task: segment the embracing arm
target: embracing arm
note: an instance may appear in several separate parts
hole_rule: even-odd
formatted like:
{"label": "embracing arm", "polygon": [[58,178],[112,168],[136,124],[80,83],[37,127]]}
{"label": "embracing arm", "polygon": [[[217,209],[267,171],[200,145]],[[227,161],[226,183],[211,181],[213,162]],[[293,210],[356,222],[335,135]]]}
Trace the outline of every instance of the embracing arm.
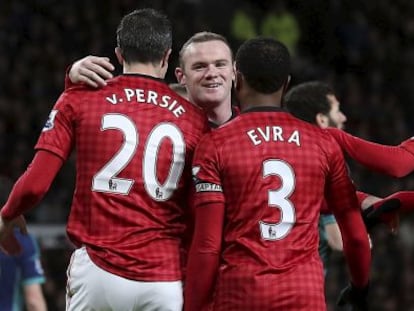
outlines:
{"label": "embracing arm", "polygon": [[89,55],[73,63],[73,65],[69,68],[67,73],[65,77],[65,89],[77,84],[82,83],[86,84],[92,87],[97,88],[102,87],[106,85],[106,80],[111,79],[113,76],[111,72],[115,69],[108,57],[104,57],[94,56]]}

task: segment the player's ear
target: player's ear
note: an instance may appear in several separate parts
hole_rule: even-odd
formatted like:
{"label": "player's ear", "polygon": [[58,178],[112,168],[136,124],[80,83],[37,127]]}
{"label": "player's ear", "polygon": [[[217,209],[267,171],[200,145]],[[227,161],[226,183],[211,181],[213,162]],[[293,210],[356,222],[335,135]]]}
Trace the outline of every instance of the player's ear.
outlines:
{"label": "player's ear", "polygon": [[233,68],[232,77],[233,83],[235,81],[236,77],[236,71],[235,62],[233,62]]}
{"label": "player's ear", "polygon": [[235,75],[234,87],[236,91],[240,91],[240,89],[241,89],[243,85],[244,79],[243,75],[238,70],[237,72],[236,70]]}
{"label": "player's ear", "polygon": [[185,76],[182,68],[180,67],[176,67],[175,70],[175,75],[177,80],[180,84],[185,85]]}
{"label": "player's ear", "polygon": [[168,63],[170,55],[171,55],[172,49],[168,49],[164,54],[163,58],[162,59],[161,67],[167,67],[168,69]]}
{"label": "player's ear", "polygon": [[327,128],[329,123],[328,124],[328,119],[326,115],[322,113],[318,113],[315,117],[316,124],[321,128]]}
{"label": "player's ear", "polygon": [[285,94],[290,84],[291,78],[291,76],[289,75],[286,80],[283,86],[283,94]]}
{"label": "player's ear", "polygon": [[115,54],[120,65],[123,66],[124,60],[123,56],[122,55],[122,51],[120,47],[116,47],[115,50]]}

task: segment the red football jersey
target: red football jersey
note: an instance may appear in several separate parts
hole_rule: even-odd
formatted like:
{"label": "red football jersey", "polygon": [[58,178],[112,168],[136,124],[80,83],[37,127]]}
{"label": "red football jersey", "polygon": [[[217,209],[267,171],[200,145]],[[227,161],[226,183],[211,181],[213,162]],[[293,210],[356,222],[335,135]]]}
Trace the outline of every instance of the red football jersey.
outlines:
{"label": "red football jersey", "polygon": [[67,227],[68,236],[78,246],[85,245],[91,258],[97,265],[110,272],[134,280],[162,281],[181,280],[180,246],[185,226],[184,219],[187,207],[187,194],[191,180],[191,162],[195,147],[204,132],[208,132],[208,121],[201,110],[177,95],[162,80],[135,74],[124,74],[109,81],[106,87],[96,90],[81,86],[69,88],[62,94],[52,111],[35,148],[48,150],[66,159],[74,148],[76,152],[76,186]]}
{"label": "red football jersey", "polygon": [[[333,212],[343,209],[355,209],[355,213],[359,214],[354,187],[348,176],[342,153],[336,142],[319,128],[295,118],[281,109],[267,107],[263,109],[250,110],[203,138],[197,148],[193,164],[193,173],[196,183],[195,207],[202,209],[205,204],[213,202],[225,204],[223,236],[220,267],[215,294],[214,310],[325,310],[323,271],[318,251],[318,221],[324,197]],[[196,271],[188,271],[189,276]]]}

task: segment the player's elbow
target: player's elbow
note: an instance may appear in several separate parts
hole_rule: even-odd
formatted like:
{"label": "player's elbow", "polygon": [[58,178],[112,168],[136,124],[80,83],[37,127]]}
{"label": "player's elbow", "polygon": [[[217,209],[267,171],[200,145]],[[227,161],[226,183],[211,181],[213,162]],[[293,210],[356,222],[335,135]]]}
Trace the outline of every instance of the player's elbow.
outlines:
{"label": "player's elbow", "polygon": [[32,186],[26,188],[25,190],[22,194],[23,201],[28,202],[36,203],[37,202],[46,194],[49,188],[49,185],[40,184],[36,184],[34,185],[30,185]]}
{"label": "player's elbow", "polygon": [[394,167],[391,168],[393,169],[388,172],[387,173],[391,176],[397,178],[401,178],[406,176],[412,172],[414,171],[414,167],[410,164],[409,166],[400,165],[400,163],[399,162],[395,162],[399,164]]}

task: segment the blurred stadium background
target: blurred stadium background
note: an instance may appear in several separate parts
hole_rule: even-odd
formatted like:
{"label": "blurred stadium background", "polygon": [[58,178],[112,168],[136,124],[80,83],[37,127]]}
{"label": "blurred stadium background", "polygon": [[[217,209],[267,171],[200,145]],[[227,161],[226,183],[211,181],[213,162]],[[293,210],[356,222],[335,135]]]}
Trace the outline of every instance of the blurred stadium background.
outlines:
{"label": "blurred stadium background", "polygon": [[[217,32],[226,36],[235,50],[243,40],[256,35],[272,35],[288,45],[294,57],[293,84],[313,79],[323,79],[335,87],[343,109],[348,118],[346,131],[364,138],[386,144],[397,144],[414,134],[414,2],[401,0],[375,0],[355,1],[333,0],[270,0],[264,1],[230,0],[156,0],[150,1],[116,0],[27,0],[23,1],[1,0],[0,5],[0,136],[0,184],[1,204],[5,200],[12,184],[25,169],[34,154],[33,147],[51,108],[63,89],[65,71],[73,61],[89,54],[110,57],[114,63],[115,29],[122,15],[136,8],[148,6],[163,10],[173,20],[174,42],[172,59],[166,82],[175,82],[173,71],[176,65],[179,48],[194,32],[205,30]],[[46,198],[27,217],[31,229],[40,240],[47,279],[45,291],[50,311],[64,310],[65,272],[72,247],[65,237],[64,226],[69,210],[74,179],[74,161],[70,159],[59,174]],[[390,236],[384,227],[376,228],[373,234],[372,311],[414,310],[414,217],[404,214],[398,236]],[[350,160],[352,176],[360,190],[381,196],[400,190],[414,190],[414,175],[396,179],[371,172]],[[334,254],[327,281],[327,298],[330,310],[335,310],[335,298],[347,281],[342,254]]]}

